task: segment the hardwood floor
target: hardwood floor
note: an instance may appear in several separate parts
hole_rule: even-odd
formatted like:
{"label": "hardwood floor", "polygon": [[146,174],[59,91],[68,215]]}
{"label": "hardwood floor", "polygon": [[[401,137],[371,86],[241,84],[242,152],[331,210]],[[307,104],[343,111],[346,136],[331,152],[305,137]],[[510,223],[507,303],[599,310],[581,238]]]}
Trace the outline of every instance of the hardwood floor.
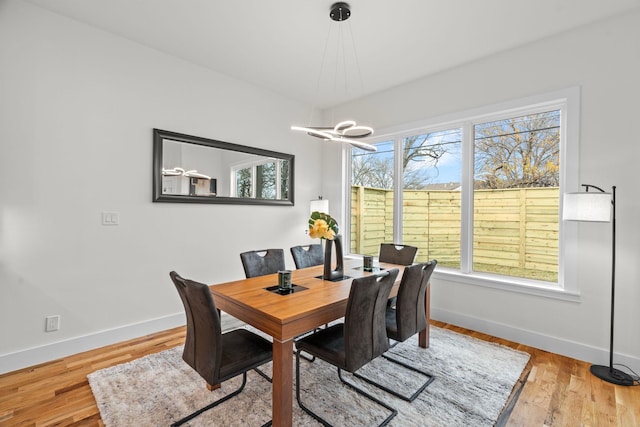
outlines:
{"label": "hardwood floor", "polygon": [[[178,328],[98,349],[6,374],[0,376],[0,426],[103,426],[100,415],[86,377],[88,373],[180,345],[184,342],[185,328]],[[432,322],[437,326],[463,333],[477,338],[502,344],[531,354],[530,372],[505,426],[640,426],[640,387],[629,387],[617,386],[601,381],[590,374],[588,363],[561,356],[439,322]]]}

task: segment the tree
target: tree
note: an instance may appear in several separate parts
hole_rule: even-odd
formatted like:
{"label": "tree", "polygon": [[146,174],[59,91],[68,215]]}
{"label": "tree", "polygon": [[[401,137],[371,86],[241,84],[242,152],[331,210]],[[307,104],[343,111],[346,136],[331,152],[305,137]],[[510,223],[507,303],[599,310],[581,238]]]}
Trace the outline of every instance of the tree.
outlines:
{"label": "tree", "polygon": [[[430,182],[437,173],[437,162],[447,150],[443,144],[433,144],[430,138],[433,134],[425,134],[403,138],[403,156],[402,160],[404,188],[409,189],[420,189]],[[374,188],[389,189],[393,187],[394,168],[392,150],[386,150],[373,153],[364,153],[352,156],[352,184]]]}
{"label": "tree", "polygon": [[481,124],[475,127],[475,188],[488,188],[492,189],[507,188],[542,187],[559,186],[559,110]]}
{"label": "tree", "polygon": [[393,157],[382,158],[373,154],[368,154],[357,155],[352,158],[352,184],[361,186],[385,189],[391,189],[393,186]]}
{"label": "tree", "polygon": [[[440,139],[439,133],[437,139],[435,134],[430,133],[428,134],[419,135],[403,138],[403,189],[422,189],[438,175],[438,162],[447,151],[446,146]],[[436,138],[438,142],[432,140]]]}

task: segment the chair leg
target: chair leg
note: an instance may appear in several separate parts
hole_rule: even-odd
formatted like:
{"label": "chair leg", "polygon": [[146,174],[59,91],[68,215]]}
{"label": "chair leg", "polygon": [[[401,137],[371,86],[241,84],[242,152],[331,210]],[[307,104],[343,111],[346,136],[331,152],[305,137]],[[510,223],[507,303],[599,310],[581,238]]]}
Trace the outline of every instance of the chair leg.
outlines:
{"label": "chair leg", "polygon": [[[311,332],[307,332],[300,335],[294,338],[294,345],[297,339],[299,339],[315,333],[319,330],[321,329],[319,328],[313,328],[315,329]],[[308,361],[312,363],[315,361],[316,357],[312,355],[310,357],[303,354],[301,354],[301,357]],[[296,350],[294,350],[293,353],[296,354]]]}
{"label": "chair leg", "polygon": [[338,367],[338,375],[341,381],[345,384],[353,389],[358,393],[362,395],[372,401],[392,412],[379,426],[381,427],[386,425],[397,415],[398,411],[381,400],[371,395],[364,390],[345,380],[342,375],[342,370]]}
{"label": "chair leg", "polygon": [[[342,376],[340,368],[338,368],[338,375],[341,381],[359,394],[378,404],[391,412],[391,413],[378,427],[382,427],[388,424],[397,414],[397,410],[369,394],[365,391],[346,381]],[[302,409],[325,427],[332,427],[332,425],[302,403],[300,395],[300,352],[296,352],[296,399],[299,405]]]}
{"label": "chair leg", "polygon": [[300,397],[300,351],[296,351],[296,399],[301,409],[302,409],[325,427],[333,427],[329,423],[319,416],[312,411],[303,404]]}
{"label": "chair leg", "polygon": [[435,378],[434,376],[396,359],[390,357],[383,353],[382,357],[387,360],[393,363],[406,368],[410,370],[421,374],[427,377],[429,379],[421,385],[411,396],[406,396],[400,393],[357,373],[353,373],[354,376],[374,386],[406,401],[413,402],[417,397]]}
{"label": "chair leg", "polygon": [[[203,413],[213,408],[239,394],[242,392],[246,384],[247,377],[247,373],[245,372],[242,374],[243,378],[242,383],[238,389],[233,392],[210,404],[175,422],[171,424],[171,427],[176,427],[181,425],[189,421]],[[272,425],[272,420],[270,420],[261,427],[267,427]],[[265,378],[271,381],[266,375],[262,374]],[[261,373],[258,369],[254,369],[260,373]]]}
{"label": "chair leg", "polygon": [[[315,361],[316,357],[314,356],[309,357],[304,355],[305,354],[301,354],[301,357],[308,361],[312,363]],[[295,350],[294,353],[296,353]]]}

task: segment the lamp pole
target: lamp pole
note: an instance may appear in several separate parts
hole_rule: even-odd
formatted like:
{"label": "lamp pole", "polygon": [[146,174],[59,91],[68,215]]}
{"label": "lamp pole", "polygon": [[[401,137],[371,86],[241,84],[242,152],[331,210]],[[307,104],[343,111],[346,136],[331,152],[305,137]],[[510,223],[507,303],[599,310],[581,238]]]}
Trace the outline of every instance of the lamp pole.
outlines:
{"label": "lamp pole", "polygon": [[[613,367],[614,322],[615,294],[615,277],[616,255],[616,186],[612,186],[612,260],[611,283],[611,299],[610,322],[610,341],[609,366],[597,365],[592,365],[589,370],[593,375],[605,381],[619,385],[630,386],[634,384],[633,378],[628,374]],[[589,188],[594,188],[604,193],[605,191],[596,186],[582,184],[588,193]]]}

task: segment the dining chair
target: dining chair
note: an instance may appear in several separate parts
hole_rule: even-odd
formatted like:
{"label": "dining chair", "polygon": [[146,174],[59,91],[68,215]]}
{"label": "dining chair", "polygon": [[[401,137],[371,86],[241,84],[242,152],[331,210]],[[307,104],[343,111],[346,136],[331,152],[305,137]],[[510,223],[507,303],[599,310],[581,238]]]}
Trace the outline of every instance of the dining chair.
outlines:
{"label": "dining chair", "polygon": [[380,273],[353,279],[345,313],[344,321],[321,330],[312,335],[302,338],[297,342],[296,363],[296,399],[303,410],[325,426],[332,425],[302,403],[300,392],[300,352],[304,351],[336,367],[341,381],[361,395],[383,407],[392,413],[379,426],[384,426],[397,415],[397,410],[356,385],[345,380],[342,374],[343,370],[353,373],[388,350],[389,344],[386,333],[385,318],[386,301],[398,274],[398,269],[391,269]]}
{"label": "dining chair", "polygon": [[241,253],[240,255],[246,278],[254,277],[277,273],[280,270],[285,270],[285,261],[283,249],[267,249],[265,250],[254,250]]}
{"label": "dining chair", "polygon": [[[290,250],[297,269],[305,268],[324,264],[324,252],[322,244],[310,244],[308,245],[302,245],[291,247]],[[313,362],[315,357],[310,358],[303,355],[304,358]],[[314,332],[318,330],[320,328],[315,328]],[[324,324],[326,328],[329,324]],[[306,335],[304,334],[300,336]]]}
{"label": "dining chair", "polygon": [[[183,360],[205,380],[210,391],[221,387],[221,383],[242,374],[242,384],[235,391],[192,413],[173,423],[172,426],[179,426],[205,412],[241,393],[246,384],[247,372],[253,369],[270,382],[270,378],[256,368],[272,360],[272,343],[258,335],[245,329],[237,329],[222,334],[219,312],[216,308],[210,289],[207,285],[183,278],[173,270],[169,275],[180,296],[185,310],[187,325],[186,337],[182,356]],[[272,425],[270,420],[264,426]]]}
{"label": "dining chair", "polygon": [[[284,253],[283,249],[268,249],[264,250],[254,250],[241,253],[240,255],[246,278],[256,277],[276,273],[280,270],[286,270],[285,266]],[[303,356],[306,359],[313,362],[316,358]],[[314,333],[316,329],[307,333]],[[298,338],[294,338],[294,342]]]}
{"label": "dining chair", "polygon": [[290,250],[297,269],[299,269],[324,264],[324,256],[322,244],[310,244],[308,245],[302,245],[291,247]]}
{"label": "dining chair", "polygon": [[404,245],[399,245],[391,243],[381,243],[379,251],[379,261],[382,262],[401,265],[411,265],[414,261],[418,248],[414,246]]}
{"label": "dining chair", "polygon": [[[382,262],[407,266],[413,264],[418,248],[413,246],[390,243],[381,243],[379,250],[379,262]],[[391,297],[387,303],[388,308],[394,306],[396,302],[396,297]]]}
{"label": "dining chair", "polygon": [[[393,346],[399,342],[403,342],[427,327],[425,300],[426,289],[431,276],[437,264],[437,260],[432,260],[427,263],[417,264],[405,267],[400,285],[398,289],[396,308],[387,306],[385,316],[387,338],[396,341]],[[379,383],[375,383],[366,378],[362,378],[358,373],[354,375],[365,380],[386,391],[406,401],[412,402],[434,379],[433,375],[392,357],[388,353],[383,355],[383,358],[427,377],[426,381],[409,397]]]}

